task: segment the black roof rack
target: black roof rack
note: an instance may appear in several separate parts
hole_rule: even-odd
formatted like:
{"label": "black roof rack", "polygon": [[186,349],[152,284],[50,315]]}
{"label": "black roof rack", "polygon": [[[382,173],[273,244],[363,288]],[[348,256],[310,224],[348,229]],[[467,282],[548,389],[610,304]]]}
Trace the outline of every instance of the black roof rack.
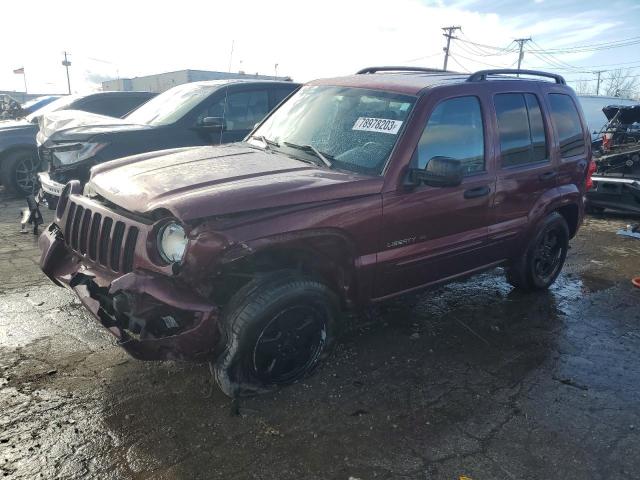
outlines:
{"label": "black roof rack", "polygon": [[504,69],[496,69],[494,70],[484,70],[478,71],[470,75],[466,80],[470,82],[487,80],[487,77],[491,75],[514,74],[530,75],[535,76],[550,78],[554,79],[557,84],[566,85],[566,81],[561,75],[539,71],[533,70]]}
{"label": "black roof rack", "polygon": [[450,72],[443,70],[439,69],[419,67],[397,66],[380,66],[376,67],[368,67],[360,70],[355,73],[358,74],[367,74],[379,72],[383,71],[416,72],[439,73],[450,73],[454,74],[456,72]]}

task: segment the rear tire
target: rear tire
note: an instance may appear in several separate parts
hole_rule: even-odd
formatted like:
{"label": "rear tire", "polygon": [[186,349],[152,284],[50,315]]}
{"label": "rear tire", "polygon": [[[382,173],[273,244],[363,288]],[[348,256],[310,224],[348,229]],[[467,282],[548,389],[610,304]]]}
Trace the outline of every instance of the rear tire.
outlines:
{"label": "rear tire", "polygon": [[21,196],[25,196],[30,194],[34,194],[37,186],[37,174],[41,169],[41,163],[35,150],[22,149],[10,153],[3,158],[0,162],[0,173],[1,183],[9,190]]}
{"label": "rear tire", "polygon": [[547,289],[552,285],[560,273],[564,264],[568,250],[569,230],[566,220],[557,212],[553,212],[541,221],[534,236],[523,255],[514,261],[506,270],[507,281],[516,288],[526,291],[535,291]]}
{"label": "rear tire", "polygon": [[339,311],[339,303],[336,295],[325,285],[317,280],[287,271],[280,271],[261,276],[251,281],[236,293],[225,308],[220,320],[220,327],[224,349],[215,362],[212,369],[217,383],[224,393],[233,398],[270,391],[280,386],[291,384],[309,375],[330,354]]}

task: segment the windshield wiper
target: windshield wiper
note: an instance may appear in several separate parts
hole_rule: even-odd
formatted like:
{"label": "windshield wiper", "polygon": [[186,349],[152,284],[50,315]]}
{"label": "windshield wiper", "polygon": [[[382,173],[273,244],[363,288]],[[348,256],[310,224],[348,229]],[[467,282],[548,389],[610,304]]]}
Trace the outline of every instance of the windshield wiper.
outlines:
{"label": "windshield wiper", "polygon": [[276,141],[268,139],[263,135],[253,135],[249,138],[254,138],[264,143],[266,151],[272,149],[269,147],[279,147],[280,145]]}
{"label": "windshield wiper", "polygon": [[328,168],[332,168],[332,162],[328,159],[333,157],[329,156],[331,155],[321,153],[317,148],[310,144],[306,145],[299,145],[289,142],[283,142],[286,146],[308,152],[311,152],[325,164]]}

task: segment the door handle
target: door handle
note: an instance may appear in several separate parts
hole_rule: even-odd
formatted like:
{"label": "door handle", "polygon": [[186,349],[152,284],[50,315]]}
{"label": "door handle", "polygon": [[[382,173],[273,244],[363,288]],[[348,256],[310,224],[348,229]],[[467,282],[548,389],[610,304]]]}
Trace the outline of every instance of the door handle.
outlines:
{"label": "door handle", "polygon": [[465,199],[469,199],[476,198],[488,195],[490,192],[490,187],[488,186],[481,186],[464,191],[464,197]]}
{"label": "door handle", "polygon": [[539,175],[539,180],[542,181],[550,180],[556,177],[557,176],[557,172],[553,171],[549,171]]}

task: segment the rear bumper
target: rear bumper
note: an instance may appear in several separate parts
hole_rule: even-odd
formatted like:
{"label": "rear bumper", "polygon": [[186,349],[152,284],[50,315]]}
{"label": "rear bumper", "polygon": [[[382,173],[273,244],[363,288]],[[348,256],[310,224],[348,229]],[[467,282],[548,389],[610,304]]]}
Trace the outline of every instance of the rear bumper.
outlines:
{"label": "rear bumper", "polygon": [[73,290],[87,310],[117,339],[119,345],[135,358],[146,360],[189,359],[203,358],[214,353],[219,340],[217,307],[211,304],[174,278],[146,271],[137,271],[118,276],[81,263],[81,258],[68,249],[57,225],[51,224],[39,238],[41,253],[40,265],[43,272],[56,284]]}

